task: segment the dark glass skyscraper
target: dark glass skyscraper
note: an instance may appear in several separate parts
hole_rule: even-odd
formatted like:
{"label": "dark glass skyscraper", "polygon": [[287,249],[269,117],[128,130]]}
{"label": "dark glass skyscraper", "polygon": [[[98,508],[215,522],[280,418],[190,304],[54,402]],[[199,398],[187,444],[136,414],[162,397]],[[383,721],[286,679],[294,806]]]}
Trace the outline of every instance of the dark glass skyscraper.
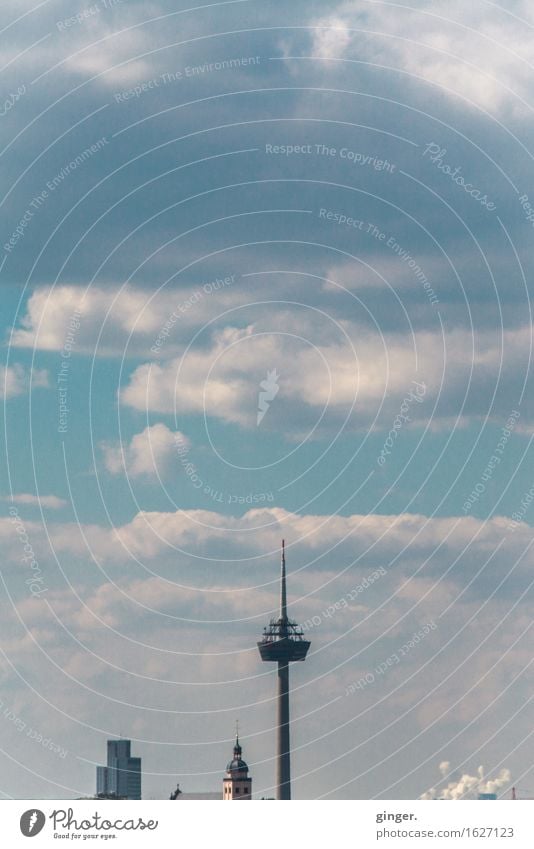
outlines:
{"label": "dark glass skyscraper", "polygon": [[97,796],[130,799],[141,799],[141,757],[131,757],[131,741],[123,739],[107,740],[107,766],[97,766]]}

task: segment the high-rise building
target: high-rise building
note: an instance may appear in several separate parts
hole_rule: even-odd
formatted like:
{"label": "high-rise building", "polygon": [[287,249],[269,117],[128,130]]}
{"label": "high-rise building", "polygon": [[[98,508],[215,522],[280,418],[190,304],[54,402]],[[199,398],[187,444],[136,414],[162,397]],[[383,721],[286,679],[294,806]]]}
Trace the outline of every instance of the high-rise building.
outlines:
{"label": "high-rise building", "polygon": [[248,766],[242,758],[242,749],[237,734],[233,754],[232,760],[228,763],[223,781],[223,800],[229,801],[234,800],[251,800],[251,791],[252,779],[248,774]]}
{"label": "high-rise building", "polygon": [[107,740],[107,766],[97,766],[97,796],[103,798],[141,799],[141,758],[131,756],[131,741],[123,739]]}
{"label": "high-rise building", "polygon": [[276,778],[277,800],[291,800],[290,755],[290,715],[289,692],[289,662],[304,661],[311,643],[304,639],[303,632],[296,623],[288,618],[287,610],[285,544],[282,539],[280,617],[271,620],[269,626],[264,629],[262,640],[257,645],[263,662],[277,662],[277,743]]}

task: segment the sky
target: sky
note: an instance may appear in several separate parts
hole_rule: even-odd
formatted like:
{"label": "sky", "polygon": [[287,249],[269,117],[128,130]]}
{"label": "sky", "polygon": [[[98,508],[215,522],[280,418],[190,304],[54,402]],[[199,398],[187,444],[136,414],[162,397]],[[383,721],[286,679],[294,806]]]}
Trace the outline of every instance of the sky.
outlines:
{"label": "sky", "polygon": [[256,643],[277,607],[281,539],[286,539],[290,616],[302,624],[311,645],[306,663],[291,666],[294,799],[444,798],[532,788],[532,551],[534,518],[531,283],[534,216],[533,9],[526,0],[424,2],[232,0],[193,6],[174,1],[96,0],[92,3],[3,1],[0,116],[1,445],[0,792],[3,798],[72,798],[92,794],[107,739],[124,735],[143,761],[143,798],[167,798],[178,780],[185,793],[220,789],[237,723],[256,798],[274,795],[275,669],[260,661]]}

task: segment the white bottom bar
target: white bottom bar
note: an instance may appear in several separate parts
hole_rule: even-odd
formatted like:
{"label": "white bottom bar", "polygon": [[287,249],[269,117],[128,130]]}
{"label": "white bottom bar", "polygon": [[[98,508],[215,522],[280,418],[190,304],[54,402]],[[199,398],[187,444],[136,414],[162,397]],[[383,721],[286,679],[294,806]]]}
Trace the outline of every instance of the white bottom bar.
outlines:
{"label": "white bottom bar", "polygon": [[264,805],[259,800],[240,805],[216,805],[209,801],[102,801],[98,800],[60,801],[41,800],[15,801],[1,802],[2,847],[28,846],[28,839],[36,836],[36,847],[61,846],[68,842],[86,845],[154,846],[163,849],[182,846],[200,847],[215,846],[219,849],[235,848],[236,842],[258,849],[270,849],[281,841],[281,833],[290,846],[297,841],[308,849],[336,844],[363,849],[373,846],[424,849],[443,846],[482,846],[521,849],[532,848],[532,801],[501,801],[484,804],[480,801],[441,802],[437,801],[320,801],[296,801],[286,804]]}

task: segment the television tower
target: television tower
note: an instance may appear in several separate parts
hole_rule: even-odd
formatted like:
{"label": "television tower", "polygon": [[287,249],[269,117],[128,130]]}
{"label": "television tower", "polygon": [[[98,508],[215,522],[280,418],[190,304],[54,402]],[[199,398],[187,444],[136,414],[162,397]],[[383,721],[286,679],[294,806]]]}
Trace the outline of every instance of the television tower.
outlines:
{"label": "television tower", "polygon": [[293,661],[304,661],[311,643],[304,639],[302,631],[297,624],[288,618],[287,613],[285,543],[282,539],[280,608],[279,619],[271,619],[268,627],[264,628],[262,640],[257,644],[262,661],[278,663],[277,690],[277,750],[276,773],[277,800],[291,800],[290,762],[289,663]]}

